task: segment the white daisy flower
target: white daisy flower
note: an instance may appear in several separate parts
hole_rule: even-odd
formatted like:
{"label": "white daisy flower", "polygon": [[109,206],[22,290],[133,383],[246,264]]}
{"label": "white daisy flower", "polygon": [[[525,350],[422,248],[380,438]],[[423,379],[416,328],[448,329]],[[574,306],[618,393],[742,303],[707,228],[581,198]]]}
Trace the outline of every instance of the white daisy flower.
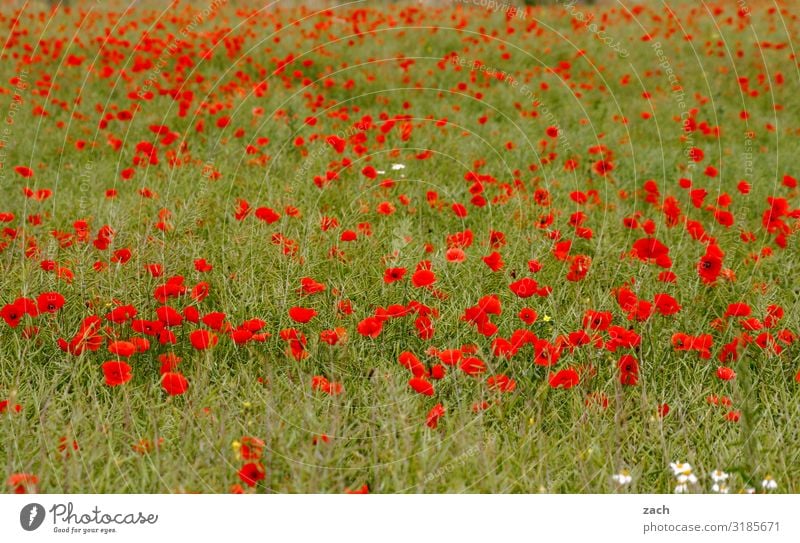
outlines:
{"label": "white daisy flower", "polygon": [[726,481],[729,477],[729,474],[721,470],[718,469],[713,472],[712,472],[710,476],[715,483],[718,483]]}
{"label": "white daisy flower", "polygon": [[403,164],[401,164],[395,163],[397,164],[392,164],[391,167],[392,170],[401,170],[406,168],[407,167]]}
{"label": "white daisy flower", "polygon": [[612,475],[612,479],[620,485],[623,486],[630,484],[632,481],[632,477],[628,470],[623,469],[619,473]]}
{"label": "white daisy flower", "polygon": [[687,475],[692,472],[692,467],[690,463],[673,462],[669,464],[673,472],[673,474],[677,476],[681,474]]}
{"label": "white daisy flower", "polygon": [[777,482],[773,479],[771,475],[767,475],[761,484],[762,488],[766,490],[773,490],[777,489]]}

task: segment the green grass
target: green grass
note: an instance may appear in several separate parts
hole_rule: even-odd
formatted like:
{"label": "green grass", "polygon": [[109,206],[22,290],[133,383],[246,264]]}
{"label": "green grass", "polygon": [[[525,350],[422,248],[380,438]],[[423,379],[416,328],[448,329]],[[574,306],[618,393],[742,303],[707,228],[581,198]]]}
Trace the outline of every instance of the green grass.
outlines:
{"label": "green grass", "polygon": [[[798,204],[797,190],[780,185],[784,174],[797,175],[797,72],[790,48],[763,47],[793,41],[798,22],[756,1],[740,28],[733,4],[716,16],[694,4],[673,3],[678,19],[672,23],[655,3],[634,16],[614,6],[574,7],[608,17],[604,30],[631,53],[622,59],[556,5],[532,9],[522,21],[454,2],[409,12],[415,4],[367,2],[355,36],[353,8],[333,10],[333,17],[289,7],[260,14],[229,2],[192,27],[178,54],[165,47],[193,21],[193,12],[97,9],[82,19],[90,3],[52,14],[27,9],[2,52],[0,118],[14,109],[0,168],[0,212],[14,212],[17,235],[0,254],[0,305],[55,290],[68,299],[63,309],[11,328],[0,321],[0,398],[22,405],[22,412],[0,414],[0,453],[6,473],[35,473],[40,492],[226,492],[239,481],[235,443],[250,435],[264,440],[265,479],[250,492],[337,492],[367,484],[371,492],[673,492],[670,461],[689,461],[701,481],[693,491],[710,491],[712,470],[730,471],[732,492],[755,487],[770,473],[783,493],[799,491],[797,341],[777,356],[750,345],[733,365],[738,377],[725,383],[715,377],[719,349],[743,330],[733,319],[722,332],[710,326],[733,302],[747,302],[759,319],[773,303],[786,313],[777,328],[798,332],[797,237],[781,250],[760,223],[770,195]],[[154,289],[172,274],[211,285],[200,312],[223,311],[234,326],[255,316],[267,322],[268,341],[236,347],[223,333],[216,348],[198,353],[188,342],[193,323],[174,329],[178,342],[132,356],[133,380],[117,388],[105,386],[100,364],[115,357],[103,348],[74,357],[58,349],[57,338],[72,338],[85,316],[106,314],[116,303],[133,304],[142,318],[155,319]],[[530,329],[548,341],[580,329],[585,310],[613,311],[615,325],[632,326],[643,337],[640,349],[609,352],[588,346],[564,354],[554,370],[593,364],[597,373],[567,391],[548,386],[549,368],[535,366],[529,345],[508,361],[491,355],[491,341],[459,318],[487,294],[498,294],[504,313],[493,318],[503,338],[525,325],[515,315],[528,305],[540,314]],[[452,348],[474,343],[490,371],[477,379],[451,367],[431,398],[414,393],[397,355],[410,350],[424,361],[427,348]],[[668,228],[660,209],[646,202],[643,184],[651,178],[716,240],[736,278],[703,285],[695,269],[706,248],[679,226]],[[381,124],[380,115],[410,115],[411,136],[401,139],[401,122],[379,143],[372,128],[360,157],[350,144],[342,156],[308,136],[344,133],[365,114]],[[377,308],[413,300],[437,309],[433,340],[418,338],[412,317],[389,320],[378,339],[360,337],[355,326]],[[623,219],[636,213],[655,222],[655,236],[669,247],[677,284],[656,281],[661,268],[622,256],[646,233],[624,228]],[[630,323],[611,292],[632,280],[642,300],[667,291],[683,306],[677,315]],[[566,281],[569,265],[552,257],[553,242],[533,222],[551,210],[564,239],[574,239],[572,253],[591,256],[591,268],[583,282]],[[129,182],[119,177],[154,124],[164,124],[181,137],[159,149],[159,165],[137,167]],[[705,210],[695,208],[677,180],[684,176],[708,191],[706,205],[727,192],[736,223],[725,229]],[[184,358],[179,367],[191,384],[186,394],[169,398],[160,387],[158,354],[170,351]],[[469,204],[468,170],[493,175],[486,199],[500,195],[500,182],[518,186],[504,203],[477,208]],[[544,265],[534,279],[554,289],[548,298],[517,299],[507,285],[528,274],[527,261],[536,258]],[[128,93],[140,89],[156,65],[163,75],[132,121],[113,120],[98,129],[105,114],[132,109]],[[672,349],[673,333],[714,335],[711,360]],[[421,260],[431,260],[444,300],[412,286],[408,278]],[[512,74],[518,83],[486,80],[443,59],[450,54]],[[445,237],[468,227],[475,236],[464,263],[447,263]],[[276,224],[234,219],[238,198],[282,213]],[[300,362],[287,356],[279,331],[294,326],[307,336],[310,356]],[[493,274],[485,264],[490,229],[505,232],[504,269]],[[50,231],[70,231],[78,218],[90,222],[90,241],[61,248]],[[681,114],[698,107],[697,121],[721,127],[720,138],[697,131],[682,142]],[[621,386],[616,361],[624,353],[635,354],[641,366],[638,386]],[[686,91],[682,107],[650,42],[640,40],[649,31]],[[614,170],[605,178],[592,171],[591,147],[603,144],[613,153]],[[122,246],[132,249],[131,261],[97,272],[92,265]],[[518,388],[507,395],[488,390],[485,378],[498,372],[516,379]],[[729,396],[742,418],[735,424],[705,399],[712,394]],[[329,397],[309,385],[316,374],[344,383],[344,394]],[[324,190],[312,182],[345,156],[353,162]],[[314,307],[320,314],[307,325],[292,324],[286,311],[294,305]],[[117,231],[111,251],[97,251],[90,242],[105,223]],[[381,277],[394,250],[393,266],[409,268],[405,281],[385,286]],[[593,239],[575,238],[569,217],[584,210]],[[346,327],[348,341],[332,347],[318,340],[320,330]],[[369,222],[373,233],[348,244],[337,240],[342,231]],[[296,257],[286,257],[271,240],[277,231],[299,243]],[[71,283],[41,269],[41,260],[53,260],[75,273]],[[305,276],[326,284],[324,292],[303,298],[296,291]],[[195,93],[186,115],[161,88]],[[448,409],[436,430],[425,426],[427,412],[440,401]],[[573,191],[597,190],[599,204],[576,205],[568,196]],[[686,145],[702,148],[706,157],[687,174]],[[25,198],[24,187],[54,190],[43,203]],[[632,471],[632,485],[620,489],[610,477],[624,468]],[[587,393],[607,394],[608,409],[585,406]],[[14,76],[26,78],[20,106],[12,106]],[[141,439],[164,442],[145,455],[132,449]],[[446,205],[441,211],[428,206],[425,193],[436,190]],[[534,203],[535,188],[551,192],[550,209]],[[124,339],[137,335],[125,324],[103,332]],[[154,229],[161,209],[169,210],[169,232]],[[340,299],[352,300],[354,314],[342,317],[335,306]],[[373,181],[359,173],[366,164],[387,172]],[[465,204],[470,214],[461,220],[448,209],[454,201]],[[341,226],[326,232],[319,229],[322,216],[335,217]],[[57,450],[61,436],[80,445],[68,455]],[[758,96],[743,94],[736,79],[745,75]],[[143,266],[163,263],[165,277],[152,278]],[[534,97],[553,117],[532,117]],[[384,200],[398,208],[390,217],[375,212]],[[556,122],[564,139],[548,139],[544,130]],[[208,274],[194,271],[198,257],[215,266]],[[35,177],[23,180],[12,169],[29,165]],[[261,137],[270,138],[255,155],[244,152]],[[749,256],[771,246],[773,254],[754,263]],[[40,327],[34,340],[21,335],[28,324]],[[742,178],[753,184],[748,196],[736,191]],[[214,124],[223,112],[233,120],[224,130]],[[119,153],[106,143],[109,135],[124,141]],[[206,163],[222,175],[215,181],[202,173]],[[261,79],[269,84],[263,97],[251,92]],[[297,58],[277,75],[275,60]],[[293,144],[298,136],[306,139],[307,158]],[[169,166],[166,149],[174,150],[182,163]],[[575,172],[562,168],[567,157],[580,161]],[[717,178],[702,174],[709,163],[721,170]],[[344,261],[328,256],[333,245],[344,251]],[[376,186],[386,176],[397,181],[393,189]],[[740,232],[753,231],[758,241],[745,244]],[[85,58],[79,67],[66,64],[70,54]],[[120,41],[102,43],[107,26]],[[283,213],[289,204],[301,210],[298,218]],[[191,302],[184,298],[168,302],[179,310]],[[666,418],[656,416],[661,403],[671,406]],[[427,148],[434,152],[427,161],[413,158]],[[320,433],[331,437],[330,443],[311,444]],[[30,214],[40,214],[42,225],[27,224]],[[472,405],[496,402],[476,415]],[[24,256],[33,239],[39,254]],[[415,59],[404,71],[398,58]],[[306,89],[296,69],[313,83]],[[199,56],[213,46],[213,59]],[[0,22],[10,29],[10,12]]]}

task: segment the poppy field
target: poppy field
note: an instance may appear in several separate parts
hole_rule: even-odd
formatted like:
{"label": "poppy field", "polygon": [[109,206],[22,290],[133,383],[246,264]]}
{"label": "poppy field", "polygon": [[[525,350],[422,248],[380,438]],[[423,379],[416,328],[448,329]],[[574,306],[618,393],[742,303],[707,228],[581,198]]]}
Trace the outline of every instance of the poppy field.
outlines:
{"label": "poppy field", "polygon": [[51,9],[44,2],[0,7],[0,196],[0,456],[3,492],[96,493],[617,493],[800,492],[800,244],[800,123],[797,10],[791,1],[553,3],[543,6],[481,1],[267,3],[203,0],[196,2],[80,2]]}

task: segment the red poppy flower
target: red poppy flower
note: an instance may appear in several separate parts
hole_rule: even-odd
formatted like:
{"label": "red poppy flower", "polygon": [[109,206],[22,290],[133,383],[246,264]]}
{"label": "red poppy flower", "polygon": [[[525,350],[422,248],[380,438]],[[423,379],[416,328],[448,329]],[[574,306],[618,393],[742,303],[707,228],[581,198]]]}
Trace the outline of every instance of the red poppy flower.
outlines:
{"label": "red poppy flower", "polygon": [[504,261],[503,263],[502,256],[496,250],[489,255],[482,258],[483,261],[491,270],[496,272],[502,270],[504,266]]}
{"label": "red poppy flower", "polygon": [[429,340],[433,338],[435,331],[432,320],[427,316],[420,316],[415,319],[414,325],[417,330],[418,337],[423,340]]}
{"label": "red poppy flower", "polygon": [[419,358],[412,353],[404,350],[399,356],[398,360],[400,364],[411,372],[413,376],[419,378],[427,376],[428,372],[424,364],[419,359]]}
{"label": "red poppy flower", "polygon": [[634,356],[625,354],[618,360],[618,365],[620,372],[620,383],[624,385],[635,385],[638,383],[639,371],[639,367],[638,362]]}
{"label": "red poppy flower", "polygon": [[310,295],[326,291],[326,285],[322,283],[316,281],[310,277],[302,277],[301,280],[301,285],[299,290],[299,294]]}
{"label": "red poppy flower", "polygon": [[675,314],[680,311],[681,307],[673,297],[667,294],[661,293],[654,296],[654,302],[656,309],[656,311],[662,315],[667,316]]}
{"label": "red poppy flower", "polygon": [[418,269],[412,276],[412,284],[416,287],[426,287],[430,286],[435,283],[436,279],[435,274],[431,270],[425,269]]}
{"label": "red poppy flower", "polygon": [[362,336],[376,338],[380,335],[383,327],[384,321],[375,317],[368,317],[360,321],[357,326],[357,330]]}
{"label": "red poppy flower", "polygon": [[218,331],[222,330],[224,324],[227,317],[225,313],[221,312],[212,312],[205,314],[202,318],[202,323],[211,328]]}
{"label": "red poppy flower", "polygon": [[462,356],[462,351],[458,349],[447,349],[439,352],[437,356],[444,364],[452,366],[458,364]]}
{"label": "red poppy flower", "polygon": [[108,344],[108,351],[112,354],[123,357],[128,358],[136,353],[136,346],[132,342],[126,341],[114,341]]}
{"label": "red poppy flower", "polygon": [[523,322],[529,325],[534,323],[538,317],[538,315],[536,311],[530,308],[525,307],[521,310],[518,316]]}
{"label": "red poppy flower", "polygon": [[69,343],[60,337],[58,343],[59,347],[64,351],[77,356],[81,354],[86,350],[95,351],[103,345],[105,339],[99,333],[101,326],[101,320],[95,316],[89,316],[83,320],[78,331]]}
{"label": "red poppy flower", "polygon": [[501,392],[513,392],[516,388],[517,384],[516,381],[503,374],[491,376],[487,379],[487,384],[489,389]]}
{"label": "red poppy flower", "polygon": [[508,340],[499,338],[493,342],[492,347],[496,356],[505,356],[509,357],[513,355],[522,347],[527,344],[533,344],[538,338],[530,331],[523,329],[516,329]]}
{"label": "red poppy flower", "polygon": [[579,374],[574,369],[570,368],[569,369],[565,369],[553,374],[551,372],[549,379],[549,385],[553,388],[559,388],[568,389],[577,385],[580,380]]}
{"label": "red poppy flower", "polygon": [[183,318],[177,310],[169,306],[164,305],[157,308],[156,313],[158,320],[162,322],[165,327],[172,327],[179,326],[183,323]]}
{"label": "red poppy flower", "polygon": [[17,304],[6,304],[0,311],[0,315],[11,328],[16,328],[19,324],[21,320],[25,313]]}
{"label": "red poppy flower", "polygon": [[177,344],[177,336],[171,330],[167,329],[162,329],[158,335],[158,339],[159,343],[163,345],[170,344]]}
{"label": "red poppy flower", "polygon": [[539,339],[534,341],[534,364],[541,366],[552,366],[557,363],[561,354],[560,346],[550,344],[547,340]]}
{"label": "red poppy flower", "polygon": [[566,279],[573,282],[582,281],[586,276],[590,268],[592,260],[589,256],[583,255],[576,255],[571,258],[569,271],[566,276]]}
{"label": "red poppy flower", "polygon": [[577,347],[590,344],[592,341],[592,337],[583,330],[580,330],[569,333],[567,337],[568,344],[570,347],[570,352],[572,352],[574,347]]}
{"label": "red poppy flower", "polygon": [[380,202],[377,207],[377,211],[379,214],[388,216],[393,214],[396,210],[395,206],[389,202]]}
{"label": "red poppy flower", "polygon": [[614,294],[619,305],[622,310],[630,313],[636,311],[636,307],[639,300],[635,293],[627,287],[622,287],[612,292]]}
{"label": "red poppy flower", "polygon": [[311,382],[311,386],[313,390],[318,390],[328,392],[330,387],[330,383],[326,377],[322,376],[313,376]]}
{"label": "red poppy flower", "polygon": [[520,298],[527,298],[537,293],[538,283],[533,279],[525,277],[509,285],[510,290]]}
{"label": "red poppy flower", "polygon": [[214,267],[203,258],[194,260],[194,264],[196,271],[203,273],[211,271]]}
{"label": "red poppy flower", "polygon": [[33,170],[25,166],[17,166],[13,169],[17,174],[24,178],[29,178],[33,176]]}
{"label": "red poppy flower", "polygon": [[136,332],[151,336],[158,336],[165,326],[160,320],[153,321],[141,319],[131,321],[131,328]]}
{"label": "red poppy flower", "polygon": [[122,248],[115,251],[110,259],[112,263],[126,264],[130,260],[132,256],[132,251],[126,248]]}
{"label": "red poppy flower", "polygon": [[217,335],[210,331],[199,329],[190,333],[189,338],[193,347],[198,350],[204,350],[210,348],[218,343],[218,339]]}
{"label": "red poppy flower", "polygon": [[325,141],[334,148],[336,152],[340,154],[344,151],[346,144],[346,140],[336,135],[331,135],[326,138]]}
{"label": "red poppy flower", "polygon": [[370,179],[375,179],[377,176],[377,171],[373,166],[369,165],[363,168],[361,172],[364,176]]}
{"label": "red poppy flower", "polygon": [[433,429],[437,428],[439,420],[445,414],[446,410],[440,402],[430,410],[426,418],[426,425]]}
{"label": "red poppy flower", "polygon": [[480,298],[476,307],[484,313],[489,314],[496,315],[500,315],[502,310],[501,305],[499,298],[495,295],[488,295]]}
{"label": "red poppy flower", "polygon": [[606,343],[606,347],[610,352],[615,352],[617,348],[625,348],[630,349],[635,348],[641,344],[641,336],[634,331],[617,326],[610,326],[608,330],[609,339]]}
{"label": "red poppy flower", "polygon": [[238,476],[241,480],[244,483],[249,487],[253,487],[260,481],[265,479],[265,467],[259,462],[249,462],[242,466],[242,467],[238,472]]}
{"label": "red poppy flower", "polygon": [[707,247],[706,254],[700,260],[697,267],[698,274],[705,284],[713,284],[719,276],[722,270],[722,258],[724,255],[717,245],[712,244]]}
{"label": "red poppy flower", "polygon": [[155,263],[157,264],[145,264],[145,268],[152,277],[160,277],[164,274],[163,265]]}
{"label": "red poppy flower", "polygon": [[717,370],[716,374],[718,378],[722,380],[727,381],[731,380],[735,378],[736,374],[734,370],[726,366],[720,366]]}
{"label": "red poppy flower", "polygon": [[491,347],[493,355],[497,357],[503,357],[509,360],[517,352],[517,348],[508,340],[500,337],[495,339],[492,343]]}
{"label": "red poppy flower", "polygon": [[321,341],[330,345],[335,345],[347,339],[347,332],[346,328],[340,327],[336,328],[331,330],[324,330],[320,332],[320,341]]}
{"label": "red poppy flower", "polygon": [[281,216],[274,210],[270,208],[266,207],[258,207],[255,212],[255,217],[260,220],[268,224],[272,224],[280,220]]}
{"label": "red poppy flower", "polygon": [[104,375],[106,384],[112,387],[121,385],[131,380],[132,377],[130,365],[122,361],[117,360],[113,360],[102,363],[102,368]]}
{"label": "red poppy flower", "polygon": [[167,372],[162,375],[161,384],[164,390],[171,396],[184,394],[188,389],[189,385],[188,381],[181,373],[175,372]]}
{"label": "red poppy flower", "polygon": [[642,238],[634,242],[632,249],[633,256],[647,262],[653,262],[660,267],[667,268],[671,267],[672,262],[669,256],[669,248],[655,238]]}
{"label": "red poppy flower", "polygon": [[465,218],[468,213],[466,208],[463,204],[457,203],[453,203],[451,208],[455,215],[459,218]]}
{"label": "red poppy flower", "polygon": [[296,322],[303,324],[307,323],[311,320],[317,315],[317,311],[312,308],[297,307],[293,307],[289,309],[289,317]]}
{"label": "red poppy flower", "polygon": [[356,489],[345,488],[345,493],[348,494],[369,494],[369,488],[367,484],[363,484],[360,488]]}
{"label": "red poppy flower", "polygon": [[331,381],[329,385],[328,393],[331,395],[336,395],[340,394],[345,391],[344,390],[344,386],[341,382],[337,382]]}
{"label": "red poppy flower", "polygon": [[414,377],[409,380],[408,382],[412,389],[421,394],[429,396],[433,395],[435,391],[433,385],[428,381],[422,378]]}
{"label": "red poppy flower", "polygon": [[466,261],[466,253],[460,248],[451,248],[446,251],[445,256],[448,262],[460,263]]}
{"label": "red poppy flower", "polygon": [[609,312],[599,312],[591,310],[587,310],[584,315],[582,325],[584,329],[588,328],[594,330],[607,330],[611,323],[614,316]]}
{"label": "red poppy flower", "polygon": [[598,160],[593,166],[593,170],[598,174],[604,176],[608,175],[614,168],[614,164],[609,161],[603,160]]}
{"label": "red poppy flower", "polygon": [[5,413],[10,407],[13,412],[18,413],[21,411],[22,407],[20,404],[14,404],[13,407],[9,399],[0,401],[0,414]]}
{"label": "red poppy flower", "polygon": [[311,383],[312,389],[321,391],[330,395],[338,395],[344,391],[343,385],[338,382],[329,381],[324,376],[314,376]]}
{"label": "red poppy flower", "polygon": [[584,402],[587,407],[592,405],[596,405],[603,409],[607,409],[609,402],[608,397],[606,394],[599,392],[593,392],[588,394]]}
{"label": "red poppy flower", "polygon": [[12,493],[17,494],[21,494],[36,493],[39,480],[36,475],[27,473],[14,473],[9,476],[6,485],[12,489]]}
{"label": "red poppy flower", "polygon": [[688,150],[687,154],[690,159],[695,162],[701,162],[704,158],[704,153],[701,148],[693,147]]}
{"label": "red poppy flower", "polygon": [[744,303],[739,302],[735,303],[729,304],[726,312],[723,317],[747,317],[751,314],[751,310],[750,306]]}
{"label": "red poppy flower", "polygon": [[65,302],[64,296],[57,292],[48,292],[40,294],[37,298],[37,305],[39,313],[55,313],[62,308]]}
{"label": "red poppy flower", "polygon": [[15,300],[14,304],[18,307],[25,313],[32,317],[37,317],[39,313],[37,302],[29,298],[25,297],[20,297]]}
{"label": "red poppy flower", "polygon": [[160,370],[159,370],[162,375],[166,373],[173,372],[181,361],[182,359],[173,353],[164,353],[157,356],[160,363]]}
{"label": "red poppy flower", "polygon": [[339,312],[345,315],[350,315],[353,313],[352,304],[349,300],[340,300],[337,304],[337,308]]}
{"label": "red poppy flower", "polygon": [[130,338],[130,342],[134,344],[137,352],[141,353],[149,351],[150,345],[149,341],[145,338],[138,337]]}
{"label": "red poppy flower", "polygon": [[747,319],[741,319],[740,324],[744,330],[751,331],[757,331],[763,328],[763,325],[759,319],[755,318],[751,318]]}
{"label": "red poppy flower", "polygon": [[137,315],[137,311],[135,307],[131,305],[124,306],[120,306],[114,309],[106,315],[106,319],[117,324],[123,323],[131,319]]}
{"label": "red poppy flower", "polygon": [[[192,289],[190,295],[193,300],[197,302],[201,302],[208,296],[210,292],[210,288],[208,283],[204,282],[198,282]],[[165,300],[158,300],[162,303],[166,303]]]}
{"label": "red poppy flower", "polygon": [[463,358],[460,364],[460,369],[469,375],[478,375],[486,371],[486,367],[485,363],[481,360],[477,358],[473,357]]}
{"label": "red poppy flower", "polygon": [[406,268],[389,268],[385,270],[383,279],[386,284],[390,284],[396,281],[402,280],[406,272]]}
{"label": "red poppy flower", "polygon": [[569,253],[571,249],[572,245],[572,240],[566,240],[556,243],[552,252],[553,256],[558,260],[562,261],[566,261],[569,257]]}
{"label": "red poppy flower", "polygon": [[631,309],[627,317],[628,320],[645,321],[649,319],[653,312],[652,304],[646,300],[637,300]]}
{"label": "red poppy flower", "polygon": [[257,437],[248,436],[244,436],[241,440],[240,452],[241,456],[244,460],[258,460],[263,454],[263,450],[265,446],[265,442]]}

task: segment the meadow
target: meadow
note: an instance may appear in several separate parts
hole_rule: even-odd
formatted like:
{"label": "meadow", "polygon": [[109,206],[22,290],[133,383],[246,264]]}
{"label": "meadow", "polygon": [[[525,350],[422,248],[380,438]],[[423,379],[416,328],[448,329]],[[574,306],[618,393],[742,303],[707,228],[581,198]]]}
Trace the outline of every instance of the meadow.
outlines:
{"label": "meadow", "polygon": [[253,3],[215,0],[165,3],[77,2],[51,10],[43,3],[2,5],[0,19],[5,39],[0,58],[0,456],[4,468],[3,492],[96,493],[436,493],[800,492],[799,196],[800,104],[796,99],[798,14],[789,1],[507,4],[470,2]]}

